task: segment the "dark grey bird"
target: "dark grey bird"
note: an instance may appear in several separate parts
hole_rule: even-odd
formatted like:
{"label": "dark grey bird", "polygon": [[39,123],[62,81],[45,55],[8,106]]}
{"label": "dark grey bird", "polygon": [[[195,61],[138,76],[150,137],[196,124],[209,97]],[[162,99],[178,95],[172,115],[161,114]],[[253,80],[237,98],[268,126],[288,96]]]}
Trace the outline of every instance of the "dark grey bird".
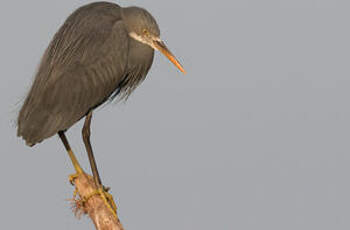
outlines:
{"label": "dark grey bird", "polygon": [[81,119],[86,117],[83,131],[83,139],[89,158],[94,178],[97,186],[102,187],[101,181],[98,173],[90,142],[90,125],[93,110],[105,102],[113,99],[117,96],[121,98],[129,96],[133,91],[145,78],[152,64],[154,56],[154,50],[160,51],[183,72],[185,71],[174,56],[168,49],[160,38],[160,31],[156,21],[150,13],[144,9],[137,7],[130,7],[124,8],[112,3],[104,2],[95,2],[81,7],[71,14],[55,35],[44,54],[34,81],[21,109],[18,118],[18,130],[17,135],[23,138],[28,146],[32,146],[58,133],[79,174],[81,169],[70,147],[64,132]]}

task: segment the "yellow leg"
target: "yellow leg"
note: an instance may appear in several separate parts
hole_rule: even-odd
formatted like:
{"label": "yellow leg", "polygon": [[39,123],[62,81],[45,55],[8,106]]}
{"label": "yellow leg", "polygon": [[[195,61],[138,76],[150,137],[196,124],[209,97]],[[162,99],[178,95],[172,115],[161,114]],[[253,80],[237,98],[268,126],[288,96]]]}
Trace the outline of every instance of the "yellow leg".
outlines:
{"label": "yellow leg", "polygon": [[83,170],[80,165],[73,152],[71,151],[73,150],[69,150],[68,153],[72,163],[74,167],[77,174],[79,174],[83,173]]}
{"label": "yellow leg", "polygon": [[83,173],[83,169],[81,167],[72,150],[64,133],[64,132],[61,131],[58,133],[67,151],[73,165],[77,174],[79,174]]}

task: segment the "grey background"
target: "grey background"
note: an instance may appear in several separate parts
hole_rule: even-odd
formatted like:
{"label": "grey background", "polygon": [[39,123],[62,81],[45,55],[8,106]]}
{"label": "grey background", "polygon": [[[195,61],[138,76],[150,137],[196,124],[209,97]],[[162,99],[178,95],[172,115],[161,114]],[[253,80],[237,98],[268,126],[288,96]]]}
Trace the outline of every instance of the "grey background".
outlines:
{"label": "grey background", "polygon": [[[257,229],[350,229],[349,142],[350,129],[349,116],[350,62],[349,2],[339,0],[275,0],[195,1],[178,0],[174,1],[118,1],[122,6],[137,5],[147,8],[158,20],[164,40],[183,63],[188,73],[185,77],[158,53],[147,80],[139,87],[127,102],[112,106],[108,105],[94,114],[92,139],[100,171],[105,184],[112,187],[112,193],[117,199],[120,217],[126,229],[208,230]],[[87,217],[77,220],[71,213],[68,199],[72,197],[73,189],[66,179],[73,169],[59,139],[54,137],[33,148],[26,147],[23,141],[16,137],[14,121],[21,102],[30,85],[40,58],[56,30],[73,10],[90,1],[76,0],[3,1],[0,12],[1,41],[0,46],[1,73],[0,96],[1,109],[0,212],[0,229],[93,229]],[[87,169],[88,163],[81,139],[81,121],[68,132],[70,141],[83,166]]]}

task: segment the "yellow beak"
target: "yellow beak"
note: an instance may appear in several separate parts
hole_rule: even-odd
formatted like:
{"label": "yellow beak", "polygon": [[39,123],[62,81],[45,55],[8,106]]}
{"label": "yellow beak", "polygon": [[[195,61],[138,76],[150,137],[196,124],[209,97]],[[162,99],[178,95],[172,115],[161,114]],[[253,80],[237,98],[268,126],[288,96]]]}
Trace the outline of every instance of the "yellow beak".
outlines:
{"label": "yellow beak", "polygon": [[186,72],[174,55],[171,52],[162,41],[153,41],[155,48],[165,55],[179,70],[185,74],[186,74]]}

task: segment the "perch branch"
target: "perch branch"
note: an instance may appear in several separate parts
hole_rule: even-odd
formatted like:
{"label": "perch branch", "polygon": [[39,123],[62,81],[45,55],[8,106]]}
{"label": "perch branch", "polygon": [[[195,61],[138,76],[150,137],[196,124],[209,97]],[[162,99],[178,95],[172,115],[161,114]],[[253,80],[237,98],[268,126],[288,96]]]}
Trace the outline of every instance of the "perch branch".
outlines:
{"label": "perch branch", "polygon": [[91,196],[97,189],[94,182],[93,178],[91,176],[84,173],[80,173],[74,180],[73,183],[76,189],[76,195],[79,195],[79,199],[74,198],[74,208],[76,214],[80,213],[87,214],[93,222],[97,230],[124,230],[124,229],[116,213],[113,213],[112,209],[107,205],[99,194]]}

